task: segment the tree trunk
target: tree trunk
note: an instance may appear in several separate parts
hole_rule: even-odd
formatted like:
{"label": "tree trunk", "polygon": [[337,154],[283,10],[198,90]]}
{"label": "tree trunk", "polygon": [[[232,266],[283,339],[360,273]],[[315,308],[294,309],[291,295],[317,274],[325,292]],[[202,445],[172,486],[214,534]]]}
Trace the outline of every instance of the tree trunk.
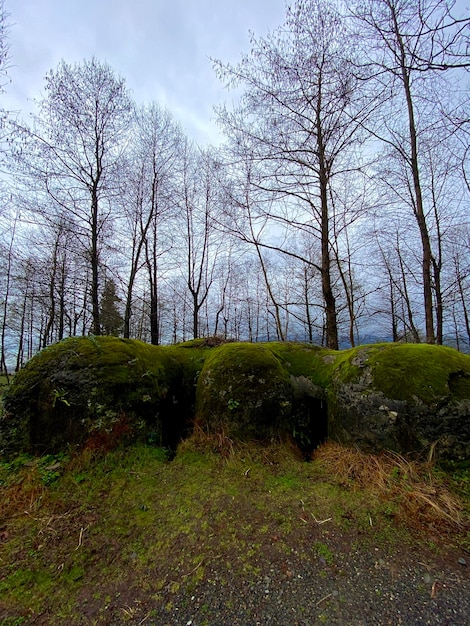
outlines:
{"label": "tree trunk", "polygon": [[321,259],[322,281],[322,290],[325,307],[326,321],[326,347],[336,350],[339,348],[337,323],[336,302],[331,283],[331,265],[330,252],[329,229],[328,186],[328,174],[325,159],[325,152],[321,119],[321,98],[319,94],[317,109],[317,146],[319,166],[319,177],[321,212]]}
{"label": "tree trunk", "polygon": [[431,273],[432,253],[430,239],[424,210],[421,185],[418,155],[417,132],[414,112],[413,99],[411,91],[410,76],[404,43],[399,28],[395,8],[392,4],[391,8],[396,36],[400,51],[400,66],[403,85],[406,99],[409,129],[409,136],[411,149],[410,164],[413,181],[414,195],[414,211],[420,234],[422,249],[422,269],[426,335],[426,343],[435,343]]}
{"label": "tree trunk", "polygon": [[306,319],[308,335],[308,339],[309,343],[313,343],[313,330],[311,317],[310,310],[309,300],[308,283],[308,268],[304,266],[304,295],[305,303]]}
{"label": "tree trunk", "polygon": [[90,252],[91,272],[91,289],[92,311],[92,334],[98,336],[101,334],[100,315],[99,288],[99,261],[98,238],[98,199],[97,190],[95,187],[92,192],[91,237],[91,248]]}

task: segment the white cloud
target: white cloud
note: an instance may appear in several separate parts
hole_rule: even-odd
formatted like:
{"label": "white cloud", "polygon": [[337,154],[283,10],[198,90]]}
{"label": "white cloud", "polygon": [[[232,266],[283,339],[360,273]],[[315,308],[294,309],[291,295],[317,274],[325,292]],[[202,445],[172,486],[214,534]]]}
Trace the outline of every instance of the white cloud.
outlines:
{"label": "white cloud", "polygon": [[157,101],[170,109],[192,137],[202,143],[216,139],[217,133],[213,121],[213,105],[227,97],[214,73],[209,56],[233,62],[249,49],[249,30],[261,35],[281,24],[284,18],[284,0],[203,0],[40,0],[11,0],[6,9],[11,15],[12,25],[10,39],[13,68],[10,73],[12,82],[3,98],[2,106],[7,109],[22,110],[26,113],[33,108],[26,100],[39,97],[44,83],[44,75],[62,60],[77,62],[95,55],[98,59],[107,61],[126,80],[137,102]]}

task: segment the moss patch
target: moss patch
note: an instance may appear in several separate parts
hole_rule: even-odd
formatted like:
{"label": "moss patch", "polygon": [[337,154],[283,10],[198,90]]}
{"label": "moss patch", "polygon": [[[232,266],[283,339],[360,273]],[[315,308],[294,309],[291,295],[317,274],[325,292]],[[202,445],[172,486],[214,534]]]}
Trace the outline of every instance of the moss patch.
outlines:
{"label": "moss patch", "polygon": [[213,351],[206,360],[198,381],[196,405],[197,409],[197,421],[210,429],[226,428],[235,436],[245,438],[268,438],[278,436],[288,428],[288,420],[291,410],[292,396],[289,375],[273,352],[267,346],[244,343],[234,343],[222,346]]}
{"label": "moss patch", "polygon": [[323,388],[329,384],[332,368],[330,364],[324,360],[324,355],[330,352],[318,346],[309,344],[288,342],[275,342],[271,343],[262,344],[276,356],[289,374],[295,377],[302,376],[307,377],[315,384]]}
{"label": "moss patch", "polygon": [[342,351],[334,358],[333,377],[342,383],[357,382],[364,372],[371,373],[370,388],[383,392],[386,397],[401,400],[411,400],[415,398],[429,404],[437,399],[449,396],[456,400],[470,399],[470,357],[451,348],[424,344],[375,344]]}
{"label": "moss patch", "polygon": [[[374,385],[390,397],[406,400],[416,397],[427,403],[432,402],[438,398],[450,395],[457,400],[470,398],[470,357],[451,348],[421,344],[405,344],[397,345],[391,344],[381,346],[370,352],[369,361],[372,369]],[[449,387],[450,381],[454,383]]]}
{"label": "moss patch", "polygon": [[142,342],[111,337],[69,338],[40,352],[16,376],[5,397],[5,413],[0,430],[0,448],[46,451],[55,451],[69,444],[83,443],[94,437],[112,436],[120,437],[127,432],[128,436],[151,436],[163,445],[175,445],[185,427],[189,428],[192,422],[195,379],[204,359],[199,350],[185,351],[172,347],[155,347]]}

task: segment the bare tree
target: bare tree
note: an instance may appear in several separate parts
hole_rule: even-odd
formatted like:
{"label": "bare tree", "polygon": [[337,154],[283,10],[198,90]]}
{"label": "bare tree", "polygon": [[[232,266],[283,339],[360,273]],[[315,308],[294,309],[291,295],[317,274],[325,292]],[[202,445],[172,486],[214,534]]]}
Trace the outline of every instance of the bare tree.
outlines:
{"label": "bare tree", "polygon": [[127,157],[127,166],[124,171],[122,196],[124,200],[126,235],[130,240],[131,252],[129,272],[126,288],[126,298],[124,320],[124,337],[130,337],[130,326],[132,311],[134,285],[140,269],[146,265],[150,291],[150,311],[151,343],[159,344],[158,309],[159,258],[171,249],[171,237],[162,231],[165,222],[174,215],[173,198],[175,194],[174,186],[183,139],[181,131],[169,112],[153,103],[136,111],[133,127],[132,140]]}
{"label": "bare tree", "polygon": [[18,145],[16,155],[28,169],[38,186],[50,196],[56,211],[63,212],[67,219],[73,219],[76,228],[75,235],[87,256],[90,269],[90,295],[92,315],[92,333],[100,334],[100,310],[99,305],[100,283],[100,267],[107,229],[111,229],[111,216],[119,187],[116,176],[129,125],[132,106],[123,80],[116,77],[112,69],[108,65],[94,59],[73,66],[63,62],[46,76],[45,96],[39,103],[39,114],[34,118],[35,124],[33,129],[17,127],[24,143]]}
{"label": "bare tree", "polygon": [[326,315],[326,342],[329,347],[338,348],[337,306],[332,277],[332,211],[329,196],[337,174],[353,167],[347,158],[361,136],[361,125],[368,112],[361,97],[348,54],[353,54],[343,22],[333,3],[316,0],[298,0],[287,12],[286,25],[264,39],[252,40],[252,50],[236,67],[216,62],[216,68],[221,78],[246,88],[239,108],[234,112],[220,111],[220,119],[234,147],[247,145],[265,171],[258,187],[277,198],[270,219],[308,232],[321,241],[321,283]]}
{"label": "bare tree", "polygon": [[[361,71],[367,70],[370,81],[375,81],[376,90],[375,97],[383,100],[382,115],[376,116],[373,134],[387,145],[389,158],[393,156],[399,161],[403,174],[402,193],[408,192],[408,200],[419,230],[421,245],[422,280],[426,331],[426,341],[433,344],[436,340],[433,299],[433,266],[435,275],[440,260],[434,254],[424,191],[422,162],[423,154],[423,133],[428,135],[432,127],[433,113],[429,106],[431,92],[427,89],[427,98],[421,98],[427,88],[428,81],[436,81],[435,72],[451,68],[450,57],[454,60],[462,55],[465,43],[465,31],[468,27],[469,20],[455,20],[451,18],[448,3],[443,0],[423,0],[418,3],[412,0],[368,0],[358,2],[353,12],[360,25],[363,49],[366,60],[362,62]],[[423,107],[424,103],[428,107],[425,114]],[[438,104],[434,98],[434,108]]]}
{"label": "bare tree", "polygon": [[218,166],[208,152],[197,151],[187,142],[183,158],[181,187],[178,201],[182,224],[182,238],[184,258],[186,284],[190,294],[192,313],[192,334],[195,339],[200,336],[200,311],[208,297],[214,278],[221,243],[217,239],[217,233],[214,227],[215,215],[218,208],[218,195],[214,170]]}
{"label": "bare tree", "polygon": [[[9,15],[6,10],[5,5],[5,0],[0,0],[0,95],[5,92],[5,87],[9,80],[8,72],[10,68],[10,51],[9,32],[10,26],[9,19]],[[6,115],[6,113],[2,107],[0,107],[0,129],[3,131]]]}
{"label": "bare tree", "polygon": [[8,316],[10,301],[12,294],[14,276],[13,272],[15,252],[15,239],[17,228],[18,216],[14,217],[9,235],[9,239],[6,243],[4,250],[0,250],[5,258],[5,265],[3,269],[4,284],[2,286],[1,319],[0,346],[0,374],[6,375],[8,380],[7,347],[6,343],[8,326]]}

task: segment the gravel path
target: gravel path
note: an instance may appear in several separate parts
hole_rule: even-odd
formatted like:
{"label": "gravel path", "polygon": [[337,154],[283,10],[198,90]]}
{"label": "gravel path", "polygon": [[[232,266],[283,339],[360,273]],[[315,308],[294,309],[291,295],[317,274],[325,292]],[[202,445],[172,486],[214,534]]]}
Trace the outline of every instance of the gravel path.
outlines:
{"label": "gravel path", "polygon": [[250,582],[230,573],[233,569],[216,561],[206,566],[204,580],[190,590],[183,585],[176,593],[166,592],[157,606],[149,604],[141,610],[133,623],[157,626],[312,626],[317,624],[363,626],[407,625],[470,626],[470,573],[468,553],[454,549],[446,552],[445,556],[407,547],[402,553],[387,555],[377,549],[336,554],[331,564],[322,556],[308,561],[295,550],[284,558],[264,565],[258,576]]}

